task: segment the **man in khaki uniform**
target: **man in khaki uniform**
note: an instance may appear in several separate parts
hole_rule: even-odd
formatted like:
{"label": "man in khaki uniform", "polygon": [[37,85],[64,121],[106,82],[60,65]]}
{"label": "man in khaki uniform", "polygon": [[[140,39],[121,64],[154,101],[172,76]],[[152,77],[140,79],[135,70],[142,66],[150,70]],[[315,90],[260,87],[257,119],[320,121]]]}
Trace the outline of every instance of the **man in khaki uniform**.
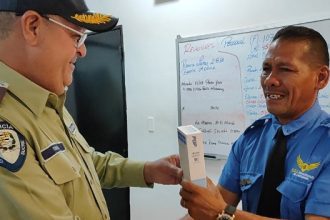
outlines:
{"label": "man in khaki uniform", "polygon": [[89,220],[110,219],[105,200],[102,193],[101,188],[133,186],[148,187],[154,183],[171,184],[177,184],[181,181],[182,171],[178,166],[179,160],[177,156],[171,156],[147,163],[130,161],[113,152],[100,153],[91,148],[79,132],[72,118],[64,106],[66,88],[72,83],[72,75],[77,59],[86,56],[86,49],[84,43],[86,37],[85,30],[99,32],[111,30],[119,20],[109,15],[90,13],[83,0],[0,0],[0,205],[0,219],[8,220],[13,219],[31,219],[35,220],[58,219],[64,220],[79,219]]}

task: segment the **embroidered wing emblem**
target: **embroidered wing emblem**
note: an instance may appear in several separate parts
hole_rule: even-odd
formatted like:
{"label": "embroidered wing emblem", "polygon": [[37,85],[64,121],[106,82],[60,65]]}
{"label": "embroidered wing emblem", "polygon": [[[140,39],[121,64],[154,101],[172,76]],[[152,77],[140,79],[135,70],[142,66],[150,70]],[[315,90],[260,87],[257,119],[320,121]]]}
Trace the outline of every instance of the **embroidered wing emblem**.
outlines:
{"label": "embroidered wing emblem", "polygon": [[17,171],[21,168],[24,163],[26,156],[26,143],[24,137],[12,127],[9,123],[3,121],[1,122],[0,123],[0,166],[5,168],[13,172]]}
{"label": "embroidered wing emblem", "polygon": [[317,168],[318,166],[319,168],[320,162],[313,163],[309,164],[302,161],[304,160],[302,160],[300,155],[298,155],[297,160],[297,164],[301,171],[304,172],[312,170]]}

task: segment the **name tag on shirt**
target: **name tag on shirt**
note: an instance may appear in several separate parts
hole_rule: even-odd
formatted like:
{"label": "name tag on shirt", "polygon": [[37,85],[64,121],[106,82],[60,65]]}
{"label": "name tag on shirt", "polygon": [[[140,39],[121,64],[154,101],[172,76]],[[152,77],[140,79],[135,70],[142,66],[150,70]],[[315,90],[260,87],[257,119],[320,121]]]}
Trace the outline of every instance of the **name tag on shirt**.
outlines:
{"label": "name tag on shirt", "polygon": [[64,152],[65,150],[63,143],[54,143],[52,144],[46,148],[41,151],[42,156],[44,160],[48,160],[50,159],[59,153]]}

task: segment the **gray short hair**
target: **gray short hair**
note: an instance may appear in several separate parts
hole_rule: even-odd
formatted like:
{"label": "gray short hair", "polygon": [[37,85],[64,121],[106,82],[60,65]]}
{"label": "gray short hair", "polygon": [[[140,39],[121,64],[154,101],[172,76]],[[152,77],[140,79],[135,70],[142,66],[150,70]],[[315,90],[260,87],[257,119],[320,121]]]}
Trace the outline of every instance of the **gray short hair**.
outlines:
{"label": "gray short hair", "polygon": [[0,40],[3,40],[7,38],[12,30],[13,30],[13,25],[15,21],[16,17],[15,13],[9,12],[0,11]]}

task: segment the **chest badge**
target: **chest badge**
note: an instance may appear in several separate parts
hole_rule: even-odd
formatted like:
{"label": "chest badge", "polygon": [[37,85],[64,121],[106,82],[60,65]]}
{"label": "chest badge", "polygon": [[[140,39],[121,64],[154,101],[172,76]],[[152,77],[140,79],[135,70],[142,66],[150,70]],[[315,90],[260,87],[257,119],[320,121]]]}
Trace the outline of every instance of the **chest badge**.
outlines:
{"label": "chest badge", "polygon": [[310,171],[319,167],[320,163],[321,162],[311,163],[309,164],[304,162],[301,157],[302,156],[298,155],[297,160],[297,164],[299,168],[301,171],[302,172],[306,172]]}
{"label": "chest badge", "polygon": [[75,135],[77,128],[76,124],[73,122],[71,122],[71,123],[68,127],[69,132],[73,135]]}

